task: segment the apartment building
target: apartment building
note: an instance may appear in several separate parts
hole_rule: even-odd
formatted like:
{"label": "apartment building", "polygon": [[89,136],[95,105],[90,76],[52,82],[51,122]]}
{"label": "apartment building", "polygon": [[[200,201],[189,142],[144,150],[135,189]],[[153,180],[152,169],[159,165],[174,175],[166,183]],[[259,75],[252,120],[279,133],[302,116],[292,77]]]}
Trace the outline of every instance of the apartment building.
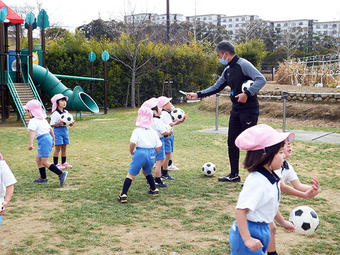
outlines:
{"label": "apartment building", "polygon": [[313,32],[316,33],[323,34],[336,37],[340,37],[340,21],[328,21],[326,22],[314,22],[313,25]]}

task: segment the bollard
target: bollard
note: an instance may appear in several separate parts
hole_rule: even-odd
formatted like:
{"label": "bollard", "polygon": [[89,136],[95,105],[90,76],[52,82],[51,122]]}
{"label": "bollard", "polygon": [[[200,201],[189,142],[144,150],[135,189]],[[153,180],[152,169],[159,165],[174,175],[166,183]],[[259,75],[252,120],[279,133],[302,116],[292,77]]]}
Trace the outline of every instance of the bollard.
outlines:
{"label": "bollard", "polygon": [[283,104],[283,116],[282,131],[285,132],[286,130],[286,105],[287,97],[289,93],[285,91],[282,92]]}
{"label": "bollard", "polygon": [[215,120],[215,131],[218,131],[218,126],[219,110],[219,95],[220,97],[219,93],[216,93],[216,105],[215,109],[216,107]]}

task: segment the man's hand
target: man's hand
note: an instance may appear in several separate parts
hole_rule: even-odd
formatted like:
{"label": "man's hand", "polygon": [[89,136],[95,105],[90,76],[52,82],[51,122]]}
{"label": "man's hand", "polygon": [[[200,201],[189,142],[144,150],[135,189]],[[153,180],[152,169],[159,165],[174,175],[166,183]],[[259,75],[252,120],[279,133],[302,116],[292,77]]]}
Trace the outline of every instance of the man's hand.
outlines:
{"label": "man's hand", "polygon": [[198,94],[196,93],[190,92],[188,93],[187,93],[186,97],[188,98],[186,99],[192,100],[193,99],[197,99],[198,98]]}
{"label": "man's hand", "polygon": [[247,94],[243,93],[236,95],[235,98],[238,98],[238,102],[242,103],[246,103],[248,97]]}

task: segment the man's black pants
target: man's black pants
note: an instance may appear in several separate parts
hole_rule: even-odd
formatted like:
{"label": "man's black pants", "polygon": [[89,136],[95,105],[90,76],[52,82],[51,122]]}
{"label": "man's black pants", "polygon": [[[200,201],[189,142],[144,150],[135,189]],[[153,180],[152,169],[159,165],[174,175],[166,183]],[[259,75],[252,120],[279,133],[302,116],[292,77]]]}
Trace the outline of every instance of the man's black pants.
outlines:
{"label": "man's black pants", "polygon": [[257,124],[259,114],[258,111],[236,111],[232,110],[230,114],[228,134],[228,149],[229,159],[231,171],[231,175],[236,176],[239,174],[239,148],[235,146],[235,141],[238,135],[243,131],[248,128]]}

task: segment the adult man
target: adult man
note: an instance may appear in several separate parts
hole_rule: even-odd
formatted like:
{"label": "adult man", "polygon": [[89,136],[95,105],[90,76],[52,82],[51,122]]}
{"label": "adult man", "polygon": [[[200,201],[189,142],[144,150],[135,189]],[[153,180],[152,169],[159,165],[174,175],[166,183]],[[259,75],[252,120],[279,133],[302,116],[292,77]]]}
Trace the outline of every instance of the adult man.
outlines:
{"label": "adult man", "polygon": [[[239,150],[235,145],[235,139],[242,131],[257,124],[259,113],[259,106],[256,94],[265,84],[266,80],[262,74],[248,61],[236,55],[234,47],[230,42],[222,41],[216,47],[216,52],[219,58],[220,63],[227,66],[215,84],[204,90],[194,93],[192,92],[187,94],[187,99],[194,99],[209,96],[217,93],[227,86],[231,88],[230,98],[232,102],[232,109],[230,113],[228,136],[228,150],[231,172],[231,173],[226,176],[218,178],[219,181],[238,182],[240,181],[239,172]],[[243,92],[242,89],[242,84],[248,80],[254,80],[253,84],[248,89]]]}

